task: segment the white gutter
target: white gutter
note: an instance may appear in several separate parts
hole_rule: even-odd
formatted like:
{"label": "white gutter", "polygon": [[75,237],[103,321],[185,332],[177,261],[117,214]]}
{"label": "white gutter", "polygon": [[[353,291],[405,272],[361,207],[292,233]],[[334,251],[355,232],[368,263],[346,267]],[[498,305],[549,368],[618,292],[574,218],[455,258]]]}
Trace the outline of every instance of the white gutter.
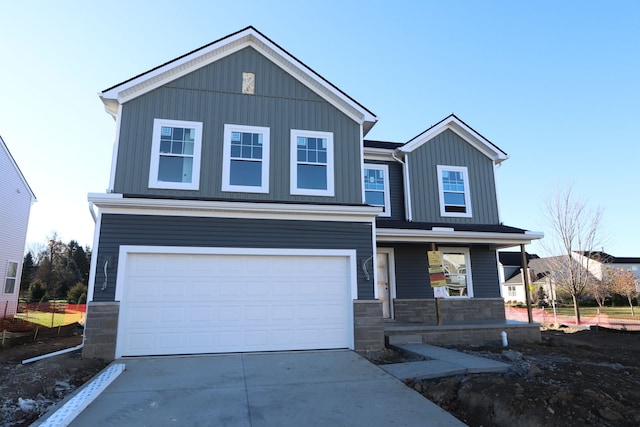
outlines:
{"label": "white gutter", "polygon": [[96,212],[95,214],[94,208],[94,204],[90,199],[89,202],[89,210],[94,221],[95,224],[97,220]]}
{"label": "white gutter", "polygon": [[402,165],[403,173],[403,181],[405,212],[405,217],[406,221],[411,222],[412,220],[412,210],[410,192],[410,186],[408,168],[409,168],[408,161],[408,153],[405,153],[405,160],[404,162],[398,158],[396,154],[399,151],[397,150],[391,154],[391,157]]}
{"label": "white gutter", "polygon": [[[26,359],[21,362],[23,365],[51,357],[67,353],[81,349],[84,345],[84,341],[83,343],[77,346],[70,348],[65,349],[39,356],[28,359]],[[84,340],[84,335],[83,337],[83,342]]]}

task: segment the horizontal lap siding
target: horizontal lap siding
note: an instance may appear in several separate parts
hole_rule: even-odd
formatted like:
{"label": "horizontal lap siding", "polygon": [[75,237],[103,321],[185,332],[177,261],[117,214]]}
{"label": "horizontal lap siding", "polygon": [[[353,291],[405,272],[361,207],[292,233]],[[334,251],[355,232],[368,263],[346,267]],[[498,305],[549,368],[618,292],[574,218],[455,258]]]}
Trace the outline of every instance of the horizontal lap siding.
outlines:
{"label": "horizontal lap siding", "polygon": [[[452,131],[446,130],[421,146],[409,155],[409,168],[411,188],[411,198],[414,221],[427,222],[463,223],[498,224],[499,222],[493,164],[491,160]],[[437,165],[458,166],[468,167],[468,177],[471,195],[472,218],[443,217],[440,215],[439,194],[437,178]]]}
{"label": "horizontal lap siding", "polygon": [[496,251],[483,246],[473,246],[470,251],[471,257],[471,266],[474,296],[478,298],[501,298],[498,270],[496,255]]}
{"label": "horizontal lap siding", "polygon": [[[130,101],[123,105],[114,191],[123,194],[151,194],[160,196],[217,198],[251,200],[362,203],[360,129],[359,125],[252,48],[246,48]],[[202,153],[199,191],[148,189],[153,123],[155,118],[203,122]],[[270,127],[270,147],[269,194],[222,192],[223,129],[225,124]],[[335,197],[290,196],[290,129],[333,132],[335,169]],[[255,95],[241,94],[243,72],[255,72]]]}
{"label": "horizontal lap siding", "polygon": [[[258,248],[325,249],[355,249],[357,253],[358,299],[373,299],[373,285],[366,278],[360,266],[362,262],[372,255],[372,226],[368,223],[239,219],[231,218],[174,217],[135,215],[115,215],[107,214],[102,216],[94,291],[94,301],[114,301],[115,286],[119,249],[121,245],[219,247]],[[105,281],[104,262],[108,260],[107,287],[105,291],[100,290]]]}
{"label": "horizontal lap siding", "polygon": [[427,251],[431,249],[429,245],[407,245],[402,244],[394,246],[395,273],[396,283],[396,297],[399,299],[424,298],[433,298],[433,292],[430,286],[428,268]]}

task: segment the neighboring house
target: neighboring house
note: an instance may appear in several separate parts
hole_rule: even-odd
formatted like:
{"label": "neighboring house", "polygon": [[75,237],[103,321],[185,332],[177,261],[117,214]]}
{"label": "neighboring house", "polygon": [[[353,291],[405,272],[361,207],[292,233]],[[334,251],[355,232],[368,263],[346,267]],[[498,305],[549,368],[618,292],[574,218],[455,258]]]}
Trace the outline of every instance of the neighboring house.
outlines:
{"label": "neighboring house", "polygon": [[[342,348],[363,350],[383,348],[385,334],[394,334],[392,327],[408,322],[433,325],[462,323],[459,335],[441,327],[444,336],[482,336],[468,324],[493,321],[504,329],[504,308],[499,289],[497,250],[542,238],[542,234],[502,225],[498,213],[494,169],[508,155],[452,114],[404,144],[364,140],[378,117],[255,29],[250,26],[103,91],[99,96],[117,124],[109,190],[106,194],[89,194],[96,223],[84,351],[85,355],[107,358],[122,356]],[[438,308],[430,285],[427,250],[440,250],[447,284]],[[501,329],[493,329],[490,336],[498,340]]]}
{"label": "neighboring house", "polygon": [[16,313],[27,230],[31,206],[36,199],[32,191],[4,142],[0,136],[0,276],[2,280],[0,287],[0,318],[11,317]]}
{"label": "neighboring house", "polygon": [[[507,302],[526,303],[525,287],[523,283],[523,278],[521,274],[522,268],[522,256],[521,252],[501,251],[497,254],[499,255],[500,271],[499,269],[502,297]],[[526,253],[527,264],[533,259],[539,259],[538,255]]]}
{"label": "neighboring house", "polygon": [[632,272],[636,278],[636,286],[639,292],[640,290],[640,257],[616,257],[605,252],[601,251],[590,252],[592,253],[578,252],[574,252],[572,255],[584,265],[588,263],[588,264],[595,275],[601,279],[606,276],[606,270],[610,268],[616,268],[624,270],[628,270]]}

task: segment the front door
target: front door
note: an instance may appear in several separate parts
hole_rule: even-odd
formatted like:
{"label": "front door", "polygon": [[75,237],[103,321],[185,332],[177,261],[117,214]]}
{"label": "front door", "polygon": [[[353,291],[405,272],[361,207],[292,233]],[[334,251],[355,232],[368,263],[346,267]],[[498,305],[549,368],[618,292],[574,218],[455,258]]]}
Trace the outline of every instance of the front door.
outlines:
{"label": "front door", "polygon": [[382,301],[383,318],[387,319],[391,318],[391,297],[390,286],[389,263],[389,253],[377,251],[377,286],[376,291],[378,300]]}

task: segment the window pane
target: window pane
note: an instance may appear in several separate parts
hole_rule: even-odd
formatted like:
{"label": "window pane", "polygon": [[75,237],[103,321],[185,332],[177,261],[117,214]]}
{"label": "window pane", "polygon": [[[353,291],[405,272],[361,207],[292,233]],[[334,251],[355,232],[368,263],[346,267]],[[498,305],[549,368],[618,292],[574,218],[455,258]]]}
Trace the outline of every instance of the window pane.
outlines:
{"label": "window pane", "polygon": [[446,205],[453,205],[464,206],[465,204],[465,200],[464,193],[457,193],[445,192],[444,195],[444,200]]}
{"label": "window pane", "polygon": [[260,147],[254,147],[253,149],[253,153],[252,158],[255,159],[262,159],[262,148]]}
{"label": "window pane", "polygon": [[320,163],[326,164],[327,162],[327,156],[326,149],[325,151],[321,151],[317,153],[317,162]]}
{"label": "window pane", "polygon": [[297,157],[298,162],[306,162],[307,160],[306,151],[302,149],[298,149],[297,151],[298,155]]}
{"label": "window pane", "polygon": [[13,293],[15,289],[15,285],[16,279],[14,278],[7,278],[6,280],[4,293],[5,292],[7,294],[11,294]]}
{"label": "window pane", "polygon": [[192,182],[192,170],[193,158],[160,156],[158,172],[158,181],[188,183]]}
{"label": "window pane", "polygon": [[167,140],[161,140],[160,145],[160,153],[169,153],[171,149],[171,141]]}
{"label": "window pane", "polygon": [[184,129],[182,128],[173,128],[173,140],[176,141],[182,141],[183,139]]}
{"label": "window pane", "polygon": [[365,193],[366,203],[370,205],[379,206],[384,206],[384,192],[376,191],[365,191]]}
{"label": "window pane", "polygon": [[185,142],[184,147],[184,154],[187,155],[193,155],[194,153],[194,142]]}
{"label": "window pane", "polygon": [[183,146],[182,142],[173,142],[172,145],[172,151],[170,151],[174,154],[183,154],[182,151],[182,146]]}
{"label": "window pane", "polygon": [[306,164],[302,165],[300,163],[297,167],[297,188],[307,189],[327,190],[327,167],[323,165],[310,165]]}
{"label": "window pane", "polygon": [[446,288],[448,296],[464,296],[468,295],[467,290],[466,275],[467,271],[466,262],[466,258],[464,253],[443,253],[443,265],[445,272],[446,280],[447,284]]}
{"label": "window pane", "polygon": [[251,146],[247,146],[243,145],[241,148],[241,157],[246,159],[250,159],[251,157]]}
{"label": "window pane", "polygon": [[231,160],[230,177],[230,185],[251,186],[256,186],[258,187],[262,185],[262,162],[249,161],[235,160]]}
{"label": "window pane", "polygon": [[8,262],[7,275],[7,277],[16,278],[17,276],[17,268],[18,264],[14,262]]}
{"label": "window pane", "polygon": [[241,147],[238,145],[232,145],[230,155],[235,158],[240,157],[241,153]]}
{"label": "window pane", "polygon": [[308,162],[316,163],[317,159],[317,153],[314,151],[309,151],[308,154]]}

